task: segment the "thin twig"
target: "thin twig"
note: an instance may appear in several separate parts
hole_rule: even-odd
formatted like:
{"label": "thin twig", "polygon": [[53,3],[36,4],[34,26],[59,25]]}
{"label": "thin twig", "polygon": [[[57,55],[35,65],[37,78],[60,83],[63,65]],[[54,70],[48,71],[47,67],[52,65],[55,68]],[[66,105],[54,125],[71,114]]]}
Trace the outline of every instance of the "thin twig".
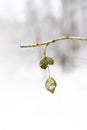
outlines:
{"label": "thin twig", "polygon": [[83,37],[79,37],[68,36],[64,36],[57,38],[57,39],[46,42],[33,44],[34,45],[20,45],[21,48],[28,48],[42,46],[48,44],[46,45],[53,44],[59,41],[70,40],[75,40],[79,41],[77,40],[82,41],[87,41],[87,38]]}
{"label": "thin twig", "polygon": [[48,65],[48,73],[50,79],[50,69]]}

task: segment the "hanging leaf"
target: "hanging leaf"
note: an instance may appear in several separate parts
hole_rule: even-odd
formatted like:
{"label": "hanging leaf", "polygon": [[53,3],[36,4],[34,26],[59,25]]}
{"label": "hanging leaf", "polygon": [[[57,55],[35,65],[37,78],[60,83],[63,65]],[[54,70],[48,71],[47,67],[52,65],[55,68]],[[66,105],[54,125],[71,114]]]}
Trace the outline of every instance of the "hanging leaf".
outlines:
{"label": "hanging leaf", "polygon": [[45,84],[45,88],[52,93],[54,93],[55,89],[57,85],[56,81],[52,78],[50,77],[49,77],[46,82]]}
{"label": "hanging leaf", "polygon": [[44,57],[40,62],[40,66],[42,69],[46,69],[48,67],[48,63],[46,57]]}
{"label": "hanging leaf", "polygon": [[50,57],[44,57],[40,62],[40,66],[42,69],[46,69],[48,66],[48,64],[51,65],[55,64],[54,63],[54,59]]}
{"label": "hanging leaf", "polygon": [[54,63],[54,59],[50,57],[46,57],[46,59],[49,65],[53,65]]}

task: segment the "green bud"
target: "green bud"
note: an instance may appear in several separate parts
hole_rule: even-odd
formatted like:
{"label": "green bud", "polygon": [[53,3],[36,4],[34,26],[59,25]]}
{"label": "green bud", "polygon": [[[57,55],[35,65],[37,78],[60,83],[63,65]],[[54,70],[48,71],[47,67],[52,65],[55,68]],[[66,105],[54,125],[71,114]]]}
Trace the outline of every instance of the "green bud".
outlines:
{"label": "green bud", "polygon": [[54,63],[54,59],[50,57],[46,57],[46,59],[49,65],[53,65]]}
{"label": "green bud", "polygon": [[46,69],[48,67],[48,63],[46,57],[44,57],[40,62],[40,66],[42,69]]}
{"label": "green bud", "polygon": [[49,77],[46,82],[45,84],[45,88],[52,93],[54,93],[55,89],[57,85],[56,81],[52,78],[50,77]]}

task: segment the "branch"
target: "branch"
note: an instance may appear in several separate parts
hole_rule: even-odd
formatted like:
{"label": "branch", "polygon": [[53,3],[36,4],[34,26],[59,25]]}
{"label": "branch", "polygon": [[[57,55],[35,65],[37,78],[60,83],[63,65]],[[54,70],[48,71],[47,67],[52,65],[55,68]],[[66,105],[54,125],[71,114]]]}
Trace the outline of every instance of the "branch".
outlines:
{"label": "branch", "polygon": [[74,40],[83,41],[87,41],[87,38],[83,37],[79,37],[67,36],[63,36],[58,38],[57,39],[46,42],[33,44],[34,45],[20,45],[21,48],[28,48],[41,46],[48,44],[47,45],[51,44],[55,44],[57,42],[67,40]]}

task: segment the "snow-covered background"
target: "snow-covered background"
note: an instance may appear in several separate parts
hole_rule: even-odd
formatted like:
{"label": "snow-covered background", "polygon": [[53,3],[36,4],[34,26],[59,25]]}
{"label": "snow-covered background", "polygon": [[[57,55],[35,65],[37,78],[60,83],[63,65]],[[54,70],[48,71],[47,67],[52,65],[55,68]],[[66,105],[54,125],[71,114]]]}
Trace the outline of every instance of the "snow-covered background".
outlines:
{"label": "snow-covered background", "polygon": [[[47,71],[42,71],[39,66],[39,61],[43,55],[42,51],[42,47],[32,49],[21,49],[19,44],[26,44],[43,41],[54,39],[61,35],[75,35],[86,36],[86,29],[82,27],[87,24],[85,12],[86,4],[86,0],[83,5],[83,1],[76,0],[74,4],[70,8],[69,4],[73,1],[71,0],[53,0],[55,1],[50,0],[44,1],[46,0],[0,0],[0,130],[49,130],[87,130],[87,52],[87,48],[86,44],[80,44],[80,47],[76,42],[74,47],[81,48],[73,51],[72,53],[72,47],[68,48],[68,55],[70,55],[70,63],[64,64],[60,62],[63,55],[59,52],[66,50],[64,54],[66,54],[67,50],[66,46],[70,45],[67,43],[56,45],[49,46],[47,54],[55,59],[55,63],[54,66],[50,67],[52,77],[57,81],[57,87],[54,94],[52,94],[45,89],[44,84],[47,77]],[[69,18],[72,13],[73,18]],[[71,27],[71,21],[74,21]],[[76,2],[79,3],[76,7]],[[77,13],[74,14],[75,9]],[[83,22],[85,18],[85,25]],[[82,7],[85,7],[83,11]],[[71,14],[69,13],[71,8]],[[72,33],[73,27],[74,29]]]}

